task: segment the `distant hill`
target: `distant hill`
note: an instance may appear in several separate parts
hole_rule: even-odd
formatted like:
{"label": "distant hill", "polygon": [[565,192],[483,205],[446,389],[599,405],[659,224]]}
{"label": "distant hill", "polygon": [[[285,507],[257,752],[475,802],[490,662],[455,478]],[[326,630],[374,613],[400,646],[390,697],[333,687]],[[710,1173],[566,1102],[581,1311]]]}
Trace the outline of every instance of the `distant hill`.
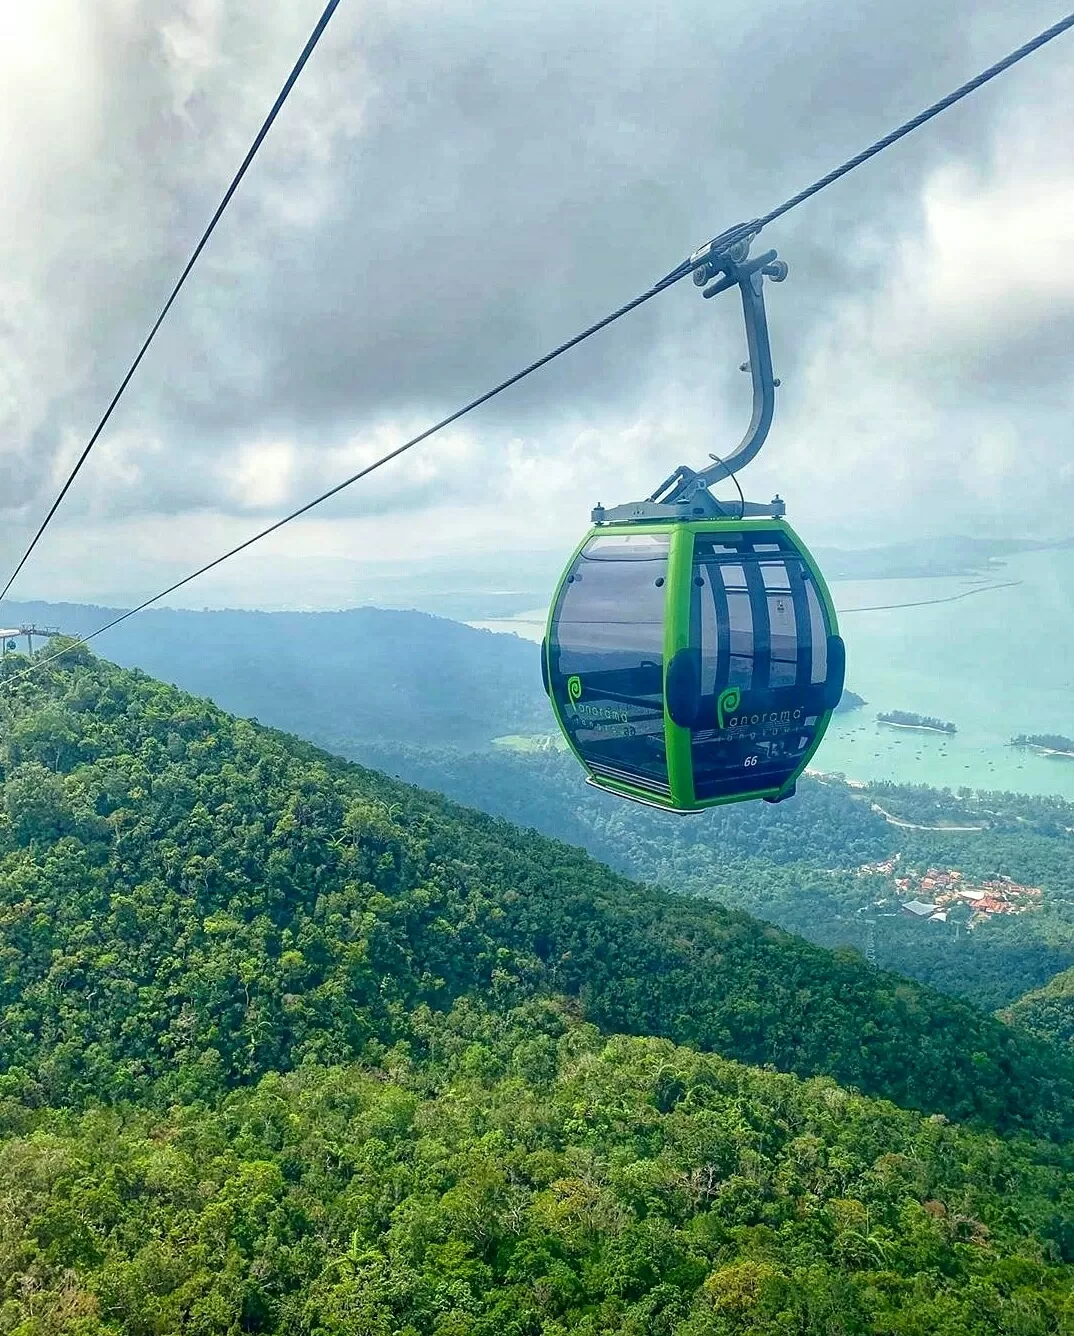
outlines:
{"label": "distant hill", "polygon": [[1048,984],[1023,996],[1002,1013],[1003,1018],[1039,1036],[1074,1047],[1074,967],[1055,976]]}
{"label": "distant hill", "polygon": [[844,713],[853,711],[861,708],[868,703],[864,698],[845,688],[836,707],[836,713]]}
{"label": "distant hill", "polygon": [[829,580],[861,580],[899,578],[925,578],[994,573],[1008,557],[1022,552],[1067,549],[1074,547],[1074,538],[1050,540],[977,538],[958,536],[945,536],[864,549],[817,548],[814,554]]}
{"label": "distant hill", "polygon": [[[553,723],[542,685],[538,645],[511,634],[494,633],[422,612],[363,607],[340,612],[279,612],[149,609],[93,641],[94,652],[210,699],[231,713],[253,718],[346,753],[375,742],[480,748],[501,735],[546,731]],[[11,622],[55,626],[70,635],[86,635],[118,615],[119,609],[79,604],[5,602],[3,616]],[[852,709],[865,702],[846,691],[840,709]]]}
{"label": "distant hill", "polygon": [[[497,735],[548,726],[548,708],[542,689],[538,648],[516,637],[495,634],[424,613],[365,607],[339,612],[310,613],[150,609],[93,641],[95,651],[193,692],[209,696],[225,709],[321,740],[377,740],[479,746]],[[87,605],[5,602],[3,615],[13,623],[30,622],[56,626],[70,635],[85,635],[114,618],[118,610]]]}

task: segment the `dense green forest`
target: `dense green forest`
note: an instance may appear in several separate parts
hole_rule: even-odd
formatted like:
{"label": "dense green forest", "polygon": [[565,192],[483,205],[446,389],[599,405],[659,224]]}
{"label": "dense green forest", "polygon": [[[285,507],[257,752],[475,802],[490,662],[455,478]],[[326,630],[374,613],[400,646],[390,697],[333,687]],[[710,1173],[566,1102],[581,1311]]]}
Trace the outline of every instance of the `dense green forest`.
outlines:
{"label": "dense green forest", "polygon": [[[1074,1323],[1074,1062],[1058,1048],[951,999],[712,902],[635,885],[576,850],[354,765],[75,649],[25,677],[16,655],[0,673],[0,1331],[13,1335],[273,1331],[313,1336],[512,1336],[863,1332],[952,1335],[1061,1332]],[[854,806],[861,850],[875,851],[890,827],[865,805]],[[810,802],[839,808],[847,794],[817,786]],[[778,817],[769,852],[794,837]]]}
{"label": "dense green forest", "polygon": [[588,1019],[611,1031],[658,1035],[805,1075],[823,1073],[912,1107],[1052,1134],[1074,1130],[1074,1068],[1049,1046],[1016,1038],[1007,1027],[949,998],[870,969],[854,952],[835,955],[714,902],[638,887],[579,852],[328,756],[308,744],[230,717],[210,704],[77,651],[0,692],[3,780],[0,863],[4,889],[0,969],[0,1065],[26,1098],[47,1101],[140,1096],[157,1081],[181,1096],[210,1093],[305,1060],[342,1061],[408,1037],[408,1016],[419,1005],[445,1009],[464,994],[512,1000],[546,992],[572,996]]}
{"label": "dense green forest", "polygon": [[[742,804],[682,818],[622,802],[583,783],[572,759],[553,751],[514,752],[502,747],[479,753],[372,743],[351,750],[362,761],[460,801],[576,844],[627,875],[746,909],[822,945],[866,949],[866,919],[872,918],[877,963],[993,1010],[1007,1005],[1074,963],[1074,805],[1060,799],[985,792],[952,794],[930,788],[877,783],[864,792],[832,778],[800,780],[795,800],[780,805]],[[894,913],[880,918],[870,912],[875,900],[891,893],[880,878],[859,876],[857,868],[897,855],[907,867],[951,866],[982,879],[1003,875],[1044,887],[1043,904],[1032,913],[995,918],[968,931],[957,922],[921,925]],[[895,826],[882,812],[906,824]]]}
{"label": "dense green forest", "polygon": [[1061,972],[1046,985],[1023,996],[1004,1012],[1005,1018],[1039,1035],[1074,1047],[1074,968]]}
{"label": "dense green forest", "polygon": [[289,1075],[270,1075],[215,1102],[61,1112],[0,1103],[0,1190],[5,1206],[0,1247],[0,1330],[11,1333],[287,1333],[293,1336],[770,1336],[877,1332],[910,1336],[1036,1336],[1070,1331],[1074,1315],[1074,1166],[1068,1153],[1008,1142],[847,1092],[825,1078],[801,1081],[649,1039],[607,1038],[551,1004],[531,1003],[500,1015],[460,1002],[449,1015],[415,1014],[412,1041],[346,1068],[307,1062]]}

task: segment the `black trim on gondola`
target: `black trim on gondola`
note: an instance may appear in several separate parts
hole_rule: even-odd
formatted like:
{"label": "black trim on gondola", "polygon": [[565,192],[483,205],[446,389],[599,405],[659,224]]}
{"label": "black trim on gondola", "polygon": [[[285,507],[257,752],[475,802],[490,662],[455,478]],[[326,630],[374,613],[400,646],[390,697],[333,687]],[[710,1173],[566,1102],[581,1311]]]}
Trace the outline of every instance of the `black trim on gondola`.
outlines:
{"label": "black trim on gondola", "polygon": [[702,706],[701,659],[700,649],[692,646],[677,651],[668,664],[665,679],[665,697],[668,713],[675,724],[687,728],[696,727]]}
{"label": "black trim on gondola", "polygon": [[810,685],[812,674],[812,632],[803,561],[788,556],[783,559],[789,579],[794,614],[797,646],[796,684],[799,688]]}
{"label": "black trim on gondola", "polygon": [[750,604],[753,627],[752,670],[751,684],[753,688],[763,690],[769,688],[771,661],[771,630],[766,589],[756,553],[744,554],[742,563]]}
{"label": "black trim on gondola", "polygon": [[730,628],[728,598],[719,562],[706,562],[705,566],[712,592],[714,605],[715,623],[717,633],[715,694],[717,695],[728,685],[730,674]]}
{"label": "black trim on gondola", "polygon": [[826,709],[834,710],[838,704],[844,688],[846,659],[845,644],[840,635],[830,634],[827,639],[827,673],[823,689],[823,700]]}

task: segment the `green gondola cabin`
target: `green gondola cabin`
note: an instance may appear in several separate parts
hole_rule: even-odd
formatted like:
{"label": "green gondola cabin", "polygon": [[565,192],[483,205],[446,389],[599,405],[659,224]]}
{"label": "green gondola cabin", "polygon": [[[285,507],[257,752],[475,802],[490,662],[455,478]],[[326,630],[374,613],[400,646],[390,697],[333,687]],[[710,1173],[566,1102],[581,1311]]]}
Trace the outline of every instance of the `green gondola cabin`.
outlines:
{"label": "green gondola cabin", "polygon": [[587,536],[564,573],[551,608],[543,651],[545,680],[560,728],[594,784],[621,795],[682,812],[749,798],[781,799],[789,795],[821,739],[842,690],[845,655],[828,589],[804,547],[783,520],[746,520],[600,525]]}
{"label": "green gondola cabin", "polygon": [[686,262],[707,299],[737,285],[741,297],[753,391],[753,413],[744,438],[728,456],[699,471],[682,464],[647,499],[591,512],[594,526],[575,552],[552,599],[542,653],[543,679],[557,722],[591,783],[625,798],[684,813],[749,798],[778,802],[794,794],[797,781],[819,745],[843,690],[846,656],[830,594],[809,552],[784,519],[785,505],[779,495],[764,503],[719,500],[710,491],[713,483],[733,476],[755,457],[769,433],[778,381],[773,375],[763,293],[765,278],[782,283],[788,271],[773,249],[750,259],[750,242],[759,227],[745,223],[707,244]]}

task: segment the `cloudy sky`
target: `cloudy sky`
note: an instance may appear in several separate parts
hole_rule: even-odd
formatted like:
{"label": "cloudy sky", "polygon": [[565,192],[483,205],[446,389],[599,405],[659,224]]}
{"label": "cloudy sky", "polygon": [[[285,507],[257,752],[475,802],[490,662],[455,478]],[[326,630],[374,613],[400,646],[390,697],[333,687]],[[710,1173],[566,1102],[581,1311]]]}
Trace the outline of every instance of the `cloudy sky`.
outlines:
{"label": "cloudy sky", "polygon": [[[880,4],[595,0],[345,0],[59,517],[14,590],[15,598],[140,599],[349,473],[644,288],[715,232],[771,206],[1061,16],[1042,0]],[[794,524],[816,544],[867,545],[945,533],[1074,533],[1074,35],[1067,36],[774,226],[763,237],[790,263],[790,279],[767,295],[781,399],[764,455],[741,477],[748,496],[785,495]],[[102,411],[317,19],[323,0],[0,0],[0,555],[10,568]],[[387,562],[491,563],[506,588],[521,554],[566,548],[586,525],[589,509],[645,494],[676,465],[735,445],[750,410],[737,299],[706,303],[688,282],[177,599],[181,604],[340,605],[352,572]]]}

